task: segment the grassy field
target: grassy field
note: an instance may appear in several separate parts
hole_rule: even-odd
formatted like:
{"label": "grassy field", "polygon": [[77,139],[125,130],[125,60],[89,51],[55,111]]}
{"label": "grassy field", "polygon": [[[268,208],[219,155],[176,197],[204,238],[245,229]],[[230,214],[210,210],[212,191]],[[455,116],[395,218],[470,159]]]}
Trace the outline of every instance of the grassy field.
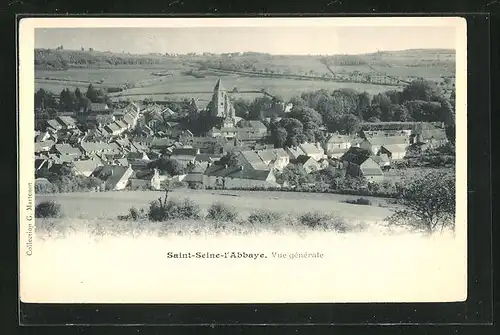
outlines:
{"label": "grassy field", "polygon": [[[255,209],[269,209],[286,213],[303,213],[313,211],[319,211],[353,219],[382,220],[392,212],[387,208],[379,207],[387,204],[385,199],[365,197],[372,200],[374,206],[355,205],[344,203],[345,199],[356,199],[360,197],[347,195],[281,192],[247,191],[228,190],[224,191],[179,189],[171,192],[168,198],[177,199],[189,198],[206,210],[213,202],[220,201],[236,208],[241,215],[246,215]],[[41,195],[36,196],[36,203],[47,200],[54,200],[61,204],[63,213],[68,217],[115,219],[119,214],[126,214],[129,208],[133,207],[140,208],[147,208],[150,202],[164,196],[163,192],[155,191],[126,191],[122,192],[82,193],[76,193]]]}

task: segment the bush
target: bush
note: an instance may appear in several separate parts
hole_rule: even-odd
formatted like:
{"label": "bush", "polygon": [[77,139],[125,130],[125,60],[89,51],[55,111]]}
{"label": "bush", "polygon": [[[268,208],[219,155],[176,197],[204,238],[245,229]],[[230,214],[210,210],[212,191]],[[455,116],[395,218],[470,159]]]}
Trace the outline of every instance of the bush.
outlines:
{"label": "bush", "polygon": [[60,212],[61,208],[60,204],[57,203],[53,201],[46,201],[39,203],[35,208],[35,217],[38,218],[55,218],[60,216]]}
{"label": "bush", "polygon": [[264,210],[258,210],[253,212],[249,215],[248,220],[251,223],[273,223],[280,220],[282,217],[282,213],[272,211]]}
{"label": "bush", "polygon": [[201,218],[201,210],[198,204],[188,199],[184,199],[186,200],[180,201],[170,200],[166,202],[162,203],[160,200],[158,201],[151,202],[149,209],[148,216],[151,221],[165,221],[179,219],[197,219]]}
{"label": "bush", "polygon": [[349,200],[351,199],[345,200],[346,203],[360,205],[372,205],[372,202],[368,199],[363,198],[359,198],[355,200]]}
{"label": "bush", "polygon": [[238,214],[234,208],[222,203],[218,202],[213,204],[212,204],[210,208],[208,210],[207,218],[213,220],[217,221],[232,222],[236,221],[238,217]]}
{"label": "bush", "polygon": [[299,222],[304,225],[311,228],[326,227],[328,222],[331,218],[331,216],[323,213],[317,212],[309,212],[299,216]]}
{"label": "bush", "polygon": [[318,228],[328,230],[333,230],[342,233],[348,232],[351,228],[345,220],[341,218],[331,216],[331,215],[319,212],[309,212],[299,216],[299,222],[304,225],[311,228]]}
{"label": "bush", "polygon": [[123,220],[131,220],[136,221],[141,220],[146,218],[146,216],[143,209],[138,210],[137,208],[133,207],[129,209],[129,213],[126,215],[122,215],[118,216],[118,219]]}
{"label": "bush", "polygon": [[188,188],[191,189],[203,189],[204,187],[203,183],[196,182],[192,181],[188,181],[187,184]]}

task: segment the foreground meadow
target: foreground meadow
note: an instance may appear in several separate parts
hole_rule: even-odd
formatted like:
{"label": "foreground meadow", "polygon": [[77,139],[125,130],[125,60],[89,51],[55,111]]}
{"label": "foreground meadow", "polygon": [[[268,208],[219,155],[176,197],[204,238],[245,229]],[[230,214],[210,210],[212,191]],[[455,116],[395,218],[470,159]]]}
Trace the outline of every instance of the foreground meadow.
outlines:
{"label": "foreground meadow", "polygon": [[[385,227],[382,221],[392,213],[389,202],[382,198],[366,197],[373,205],[358,205],[345,203],[346,200],[354,200],[358,197],[346,195],[285,192],[196,190],[180,189],[169,192],[169,199],[177,201],[189,200],[199,205],[203,218],[214,203],[222,203],[229,208],[233,208],[238,217],[231,222],[226,222],[222,225],[218,222],[200,219],[192,220],[173,220],[167,223],[161,222],[124,221],[117,218],[121,215],[128,214],[131,208],[143,209],[147,212],[150,203],[164,196],[163,192],[145,191],[51,194],[36,196],[36,203],[52,200],[61,205],[61,218],[38,219],[38,232],[42,235],[51,234],[56,231],[65,234],[74,231],[86,231],[96,236],[108,232],[112,234],[123,234],[152,233],[164,234],[170,232],[177,234],[197,234],[221,231],[231,231],[235,233],[251,233],[268,230],[281,231],[293,230],[303,232],[309,228],[301,225],[298,218],[311,213],[331,217],[334,226],[338,220],[345,227],[344,231],[373,229],[379,230]],[[277,213],[276,219],[266,219],[273,222],[248,222],[247,218],[253,213],[270,212]]]}

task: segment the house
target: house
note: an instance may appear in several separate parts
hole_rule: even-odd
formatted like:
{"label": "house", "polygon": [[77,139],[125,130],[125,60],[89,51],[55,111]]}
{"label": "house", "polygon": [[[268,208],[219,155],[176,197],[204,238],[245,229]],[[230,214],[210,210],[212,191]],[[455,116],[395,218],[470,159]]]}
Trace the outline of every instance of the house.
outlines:
{"label": "house", "polygon": [[292,160],[296,160],[299,156],[306,155],[304,151],[299,147],[286,147],[285,150],[289,156],[289,159]]}
{"label": "house", "polygon": [[78,157],[82,155],[82,153],[78,147],[74,147],[68,144],[55,144],[52,149],[53,149],[53,153],[54,153],[60,156],[71,156]]}
{"label": "house", "polygon": [[164,126],[166,134],[171,137],[175,137],[175,138],[179,137],[183,130],[180,123],[176,122],[165,122],[165,126]]}
{"label": "house", "polygon": [[123,120],[124,117],[126,113],[126,110],[124,109],[115,109],[112,115],[114,116],[115,120]]}
{"label": "house", "polygon": [[76,124],[76,120],[72,117],[68,116],[58,116],[56,119],[58,122],[62,127],[62,129],[68,130],[77,128]]}
{"label": "house", "polygon": [[405,144],[388,144],[386,145],[382,145],[380,151],[381,154],[386,154],[389,158],[391,161],[400,160],[404,159],[407,153],[407,148],[409,147]]}
{"label": "house", "polygon": [[128,166],[108,165],[104,165],[106,166],[99,167],[94,171],[92,175],[104,181],[106,189],[115,191],[122,190],[126,187],[131,176],[133,172],[132,166]]}
{"label": "house", "polygon": [[235,130],[237,136],[239,140],[247,141],[251,141],[260,140],[266,137],[268,133],[268,129],[261,121],[249,120],[241,120],[235,125],[237,126]]}
{"label": "house", "polygon": [[42,142],[50,140],[54,140],[55,138],[52,134],[46,131],[45,132],[41,132],[35,136],[35,143],[38,142]]}
{"label": "house", "polygon": [[63,129],[63,126],[55,119],[51,119],[46,121],[46,130],[53,133],[57,132]]}
{"label": "house", "polygon": [[133,160],[151,160],[145,152],[129,152],[128,154],[127,152],[126,158],[132,161]]}
{"label": "house", "polygon": [[436,148],[441,146],[447,143],[448,141],[445,129],[436,127],[429,123],[425,123],[423,122],[416,125],[412,134],[411,142],[420,145],[424,150],[430,148]]}
{"label": "house", "polygon": [[220,159],[221,157],[221,155],[209,154],[205,153],[201,153],[195,156],[195,164],[202,163],[212,163]]}
{"label": "house", "polygon": [[159,170],[155,168],[156,169],[144,171],[135,171],[129,179],[129,186],[133,189],[141,188],[145,188],[153,190],[160,190],[161,186],[160,176],[159,174]]}
{"label": "house", "polygon": [[368,137],[364,139],[360,142],[360,148],[371,151],[374,155],[378,154],[382,146],[387,145],[395,145],[408,146],[409,142],[408,138],[404,136],[375,136],[373,137]]}
{"label": "house", "polygon": [[109,106],[105,103],[90,103],[88,108],[90,112],[95,113],[93,114],[102,113],[109,113],[110,111]]}
{"label": "house", "polygon": [[88,159],[86,160],[77,160],[72,162],[72,167],[75,174],[87,177],[91,176],[94,171],[97,167],[102,166],[102,164],[98,161],[92,159]]}
{"label": "house", "polygon": [[114,123],[109,124],[104,127],[104,129],[108,134],[112,136],[116,136],[122,133],[123,131],[123,130],[116,122],[112,122]]}
{"label": "house", "polygon": [[184,179],[184,181],[188,182],[192,182],[200,184],[203,184],[204,178],[204,174],[207,169],[211,164],[212,163],[206,162],[195,162],[195,164],[191,170],[187,173]]}
{"label": "house", "polygon": [[195,148],[190,148],[183,147],[179,148],[174,148],[172,151],[172,155],[171,153],[170,158],[175,160],[181,164],[182,166],[186,167],[190,164],[194,164],[196,159],[196,156],[200,154],[200,150]]}
{"label": "house", "polygon": [[266,165],[280,171],[284,169],[288,165],[290,161],[290,157],[283,148],[278,148],[274,149],[258,150],[257,154]]}
{"label": "house", "polygon": [[346,171],[346,176],[357,177],[363,177],[369,181],[373,181],[378,182],[383,180],[384,176],[380,166],[372,157],[371,151],[362,148],[352,147],[340,158]]}
{"label": "house", "polygon": [[381,154],[379,155],[375,155],[370,157],[380,166],[383,171],[389,170],[391,167],[391,163],[390,159],[387,154]]}
{"label": "house", "polygon": [[169,147],[173,144],[174,141],[172,139],[168,138],[154,138],[151,143],[151,148],[156,149],[165,149]]}
{"label": "house", "polygon": [[204,173],[204,186],[209,187],[227,189],[241,188],[245,189],[260,188],[270,188],[279,187],[279,185],[276,181],[276,177],[272,169],[264,170],[247,169],[241,165],[234,167],[230,167],[223,165],[211,164]]}
{"label": "house", "polygon": [[297,164],[303,167],[306,172],[309,173],[322,170],[329,166],[329,162],[325,159],[321,159],[321,161],[317,161],[312,157],[304,155],[301,156],[299,156],[296,160],[292,161],[293,164]]}
{"label": "house", "polygon": [[327,156],[333,158],[340,158],[351,146],[351,138],[346,135],[342,135],[338,133],[334,133],[329,136],[324,145],[323,148]]}
{"label": "house", "polygon": [[324,150],[319,143],[315,144],[309,143],[303,143],[299,145],[299,147],[304,153],[306,155],[313,158],[318,161],[326,157],[325,156]]}
{"label": "house", "polygon": [[55,143],[53,140],[46,140],[48,141],[40,142],[35,142],[34,147],[35,145],[35,152],[36,154],[41,153],[46,153],[50,152]]}
{"label": "house", "polygon": [[269,170],[270,168],[261,158],[256,151],[249,150],[245,150],[239,152],[236,157],[240,165],[244,167],[246,171],[247,170]]}

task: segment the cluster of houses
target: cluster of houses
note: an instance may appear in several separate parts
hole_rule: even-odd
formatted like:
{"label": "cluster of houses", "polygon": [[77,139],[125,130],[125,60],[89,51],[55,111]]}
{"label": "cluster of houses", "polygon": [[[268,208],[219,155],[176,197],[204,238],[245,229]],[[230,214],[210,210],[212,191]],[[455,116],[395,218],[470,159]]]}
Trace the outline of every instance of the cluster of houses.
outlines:
{"label": "cluster of houses", "polygon": [[[330,166],[345,170],[346,175],[365,178],[372,181],[381,181],[384,177],[384,171],[390,168],[393,163],[404,158],[410,146],[417,146],[423,149],[437,147],[446,143],[447,139],[443,125],[418,122],[393,122],[363,123],[358,135],[329,134],[324,143],[304,143],[295,147],[275,148],[271,145],[259,144],[268,134],[268,128],[260,121],[249,121],[238,118],[219,79],[216,85],[210,111],[213,115],[224,119],[222,127],[212,129],[203,136],[196,136],[188,129],[183,129],[175,119],[176,114],[170,108],[154,104],[146,106],[131,102],[124,108],[111,108],[105,104],[91,104],[90,112],[74,115],[59,115],[38,124],[35,134],[35,170],[37,174],[45,170],[55,170],[67,165],[77,176],[96,177],[103,181],[100,190],[122,190],[128,187],[137,188],[161,189],[164,182],[173,179],[215,188],[253,188],[280,187],[275,176],[289,164],[301,165],[307,173],[323,170]],[[179,176],[162,176],[159,170],[150,167],[151,162],[166,156],[177,162],[189,172]],[[233,153],[238,164],[222,164],[221,158],[228,153]],[[190,104],[193,110],[197,110],[193,99]]]}

